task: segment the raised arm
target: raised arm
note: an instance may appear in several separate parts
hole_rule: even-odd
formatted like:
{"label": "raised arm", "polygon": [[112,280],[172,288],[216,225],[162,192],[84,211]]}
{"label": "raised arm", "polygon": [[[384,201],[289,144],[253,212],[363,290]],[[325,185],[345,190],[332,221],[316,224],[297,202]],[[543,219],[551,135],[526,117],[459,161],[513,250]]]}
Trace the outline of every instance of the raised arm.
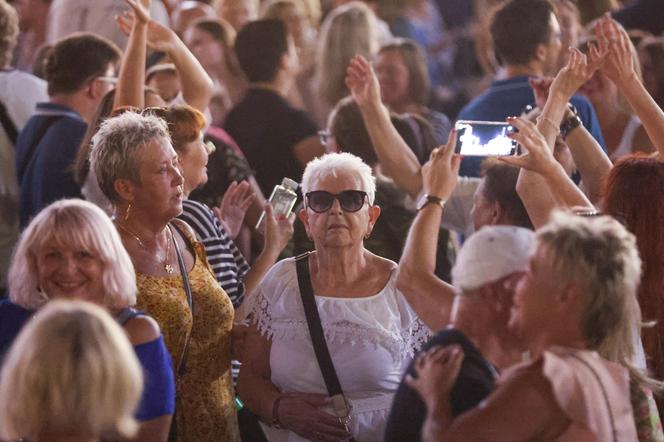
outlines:
{"label": "raised arm", "polygon": [[[547,186],[551,195],[553,195],[555,203],[547,210],[551,211],[555,206],[570,208],[579,206],[592,208],[592,205],[585,195],[567,175],[562,165],[556,161],[548,145],[545,137],[534,124],[526,120],[518,118],[511,118],[507,120],[519,130],[509,136],[515,140],[529,152],[515,157],[500,157],[502,161],[538,174],[543,185]],[[548,218],[549,212],[541,216]]]}
{"label": "raised arm", "polygon": [[[420,317],[432,330],[437,330],[448,324],[454,294],[453,287],[435,275],[436,251],[442,216],[444,208],[435,203],[429,203],[419,210],[410,229],[399,265],[397,279],[397,286]],[[429,196],[439,198],[444,202],[449,199],[456,185],[460,163],[460,157],[453,154],[456,141],[456,131],[452,130],[446,147],[433,149],[429,162],[423,166],[422,171],[424,192]]]}
{"label": "raised arm", "polygon": [[[150,19],[147,26],[147,44],[152,49],[164,52],[169,56],[176,68],[180,77],[183,97],[186,103],[202,112],[206,111],[213,93],[213,82],[199,62],[175,33],[174,31]],[[120,21],[123,31],[129,35],[134,20],[130,17],[123,17]]]}
{"label": "raised arm", "polygon": [[[538,119],[537,130],[542,135],[545,146],[552,152],[555,140],[560,131],[559,127],[567,107],[568,101],[578,88],[590,78],[604,58],[605,54],[601,52],[595,47],[591,47],[591,57],[589,61],[579,50],[571,48],[568,64],[562,68],[550,86],[548,96]],[[551,192],[558,189],[549,186],[543,176],[531,170],[522,168],[517,183],[517,191],[522,200],[531,220],[536,228],[546,223],[550,213],[560,200],[562,195],[555,195]],[[563,195],[562,199],[567,200],[568,195]],[[566,185],[565,189],[569,189]]]}
{"label": "raised arm", "polygon": [[600,47],[608,51],[608,56],[605,62],[600,68],[605,75],[614,82],[629,103],[634,112],[640,119],[650,139],[660,155],[664,157],[664,112],[650,95],[638,77],[634,63],[633,48],[629,37],[624,29],[607,14],[596,24],[595,31]]}
{"label": "raised arm", "polygon": [[375,73],[369,62],[361,56],[356,56],[350,62],[347,71],[346,84],[359,108],[362,115],[376,153],[384,172],[389,176],[412,197],[416,198],[422,187],[421,167],[415,155],[391,123],[388,109],[384,105],[381,100],[380,86]]}
{"label": "raised arm", "polygon": [[[130,106],[142,109],[144,105],[145,66],[148,24],[150,20],[149,11],[151,0],[125,0],[131,7],[133,11],[132,18],[132,23],[127,45],[124,53],[117,84],[113,107],[115,109],[122,106]],[[116,18],[121,29],[126,29],[122,22],[126,19],[121,16]]]}

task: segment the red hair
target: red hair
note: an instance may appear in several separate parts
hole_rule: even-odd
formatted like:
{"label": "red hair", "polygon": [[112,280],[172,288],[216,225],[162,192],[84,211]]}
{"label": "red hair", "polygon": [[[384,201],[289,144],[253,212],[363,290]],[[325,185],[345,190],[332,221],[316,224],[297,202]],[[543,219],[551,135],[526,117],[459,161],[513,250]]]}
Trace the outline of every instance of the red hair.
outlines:
{"label": "red hair", "polygon": [[664,379],[664,162],[656,158],[642,155],[630,155],[617,161],[606,180],[604,190],[604,212],[617,218],[635,235],[643,264],[642,278],[638,294],[638,298],[645,321],[657,321],[654,327],[643,329],[643,341],[646,354],[650,359],[649,364],[653,371],[653,376],[658,379]]}

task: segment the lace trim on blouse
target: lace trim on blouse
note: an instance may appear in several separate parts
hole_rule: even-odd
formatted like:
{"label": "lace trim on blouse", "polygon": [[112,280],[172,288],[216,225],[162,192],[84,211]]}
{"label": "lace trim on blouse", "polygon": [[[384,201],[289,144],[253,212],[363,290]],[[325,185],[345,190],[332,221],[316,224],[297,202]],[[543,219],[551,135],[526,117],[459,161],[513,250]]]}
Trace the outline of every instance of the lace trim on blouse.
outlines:
{"label": "lace trim on blouse", "polygon": [[[330,344],[370,345],[387,349],[396,363],[401,362],[408,358],[412,358],[419,349],[428,341],[432,334],[430,329],[413,313],[413,319],[407,327],[399,331],[380,330],[343,319],[332,321],[321,319],[326,341]],[[253,312],[253,319],[260,333],[269,339],[286,340],[305,339],[310,340],[308,327],[305,319],[281,319],[276,322],[272,318],[270,301],[261,292],[257,290]]]}

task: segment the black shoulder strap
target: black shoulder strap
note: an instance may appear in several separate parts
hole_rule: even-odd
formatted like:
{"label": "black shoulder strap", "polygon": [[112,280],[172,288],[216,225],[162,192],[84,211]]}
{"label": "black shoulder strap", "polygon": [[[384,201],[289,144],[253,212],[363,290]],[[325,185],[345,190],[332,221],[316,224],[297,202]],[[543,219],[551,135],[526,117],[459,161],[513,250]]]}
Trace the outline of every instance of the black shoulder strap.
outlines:
{"label": "black shoulder strap", "polygon": [[42,139],[43,139],[48,130],[56,121],[60,120],[64,116],[60,115],[47,116],[32,140],[32,144],[28,148],[23,160],[17,169],[17,177],[21,182],[25,172],[27,167],[30,163],[37,147]]}
{"label": "black shoulder strap", "polygon": [[[186,363],[187,355],[193,329],[194,313],[192,292],[185,264],[177,241],[171,230],[171,225],[166,226],[169,230],[172,241],[173,241],[183,282],[184,289],[186,294],[192,317],[192,330],[188,333],[182,355],[177,368],[177,373],[179,377],[186,373]],[[180,235],[187,241],[188,241],[187,237],[183,233],[177,226],[175,223],[173,225]]]}
{"label": "black shoulder strap", "polygon": [[18,136],[18,131],[16,126],[12,120],[9,115],[6,107],[2,101],[0,101],[0,122],[12,144],[15,146]]}
{"label": "black shoulder strap", "polygon": [[308,258],[310,253],[308,252],[295,257],[298,282],[307,322],[315,354],[319,365],[330,397],[334,396],[343,393],[329,351],[324,334],[312,287],[309,269]]}
{"label": "black shoulder strap", "polygon": [[[295,258],[298,282],[306,319],[315,354],[329,395],[332,400],[332,406],[335,414],[348,433],[350,433],[349,425],[351,418],[351,405],[346,399],[343,393],[325,338],[311,283],[308,260],[310,252],[305,252]],[[356,442],[355,437],[349,437],[348,442]]]}

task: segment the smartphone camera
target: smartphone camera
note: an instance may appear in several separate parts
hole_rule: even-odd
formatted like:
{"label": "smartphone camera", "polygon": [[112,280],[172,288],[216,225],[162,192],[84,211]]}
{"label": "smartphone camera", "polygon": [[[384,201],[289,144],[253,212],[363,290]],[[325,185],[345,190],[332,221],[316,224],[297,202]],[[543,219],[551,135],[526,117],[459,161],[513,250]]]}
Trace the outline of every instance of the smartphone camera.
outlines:
{"label": "smartphone camera", "polygon": [[455,125],[457,132],[457,141],[455,149],[455,153],[465,156],[511,156],[518,154],[518,144],[507,135],[516,131],[513,126],[505,122],[458,120]]}

